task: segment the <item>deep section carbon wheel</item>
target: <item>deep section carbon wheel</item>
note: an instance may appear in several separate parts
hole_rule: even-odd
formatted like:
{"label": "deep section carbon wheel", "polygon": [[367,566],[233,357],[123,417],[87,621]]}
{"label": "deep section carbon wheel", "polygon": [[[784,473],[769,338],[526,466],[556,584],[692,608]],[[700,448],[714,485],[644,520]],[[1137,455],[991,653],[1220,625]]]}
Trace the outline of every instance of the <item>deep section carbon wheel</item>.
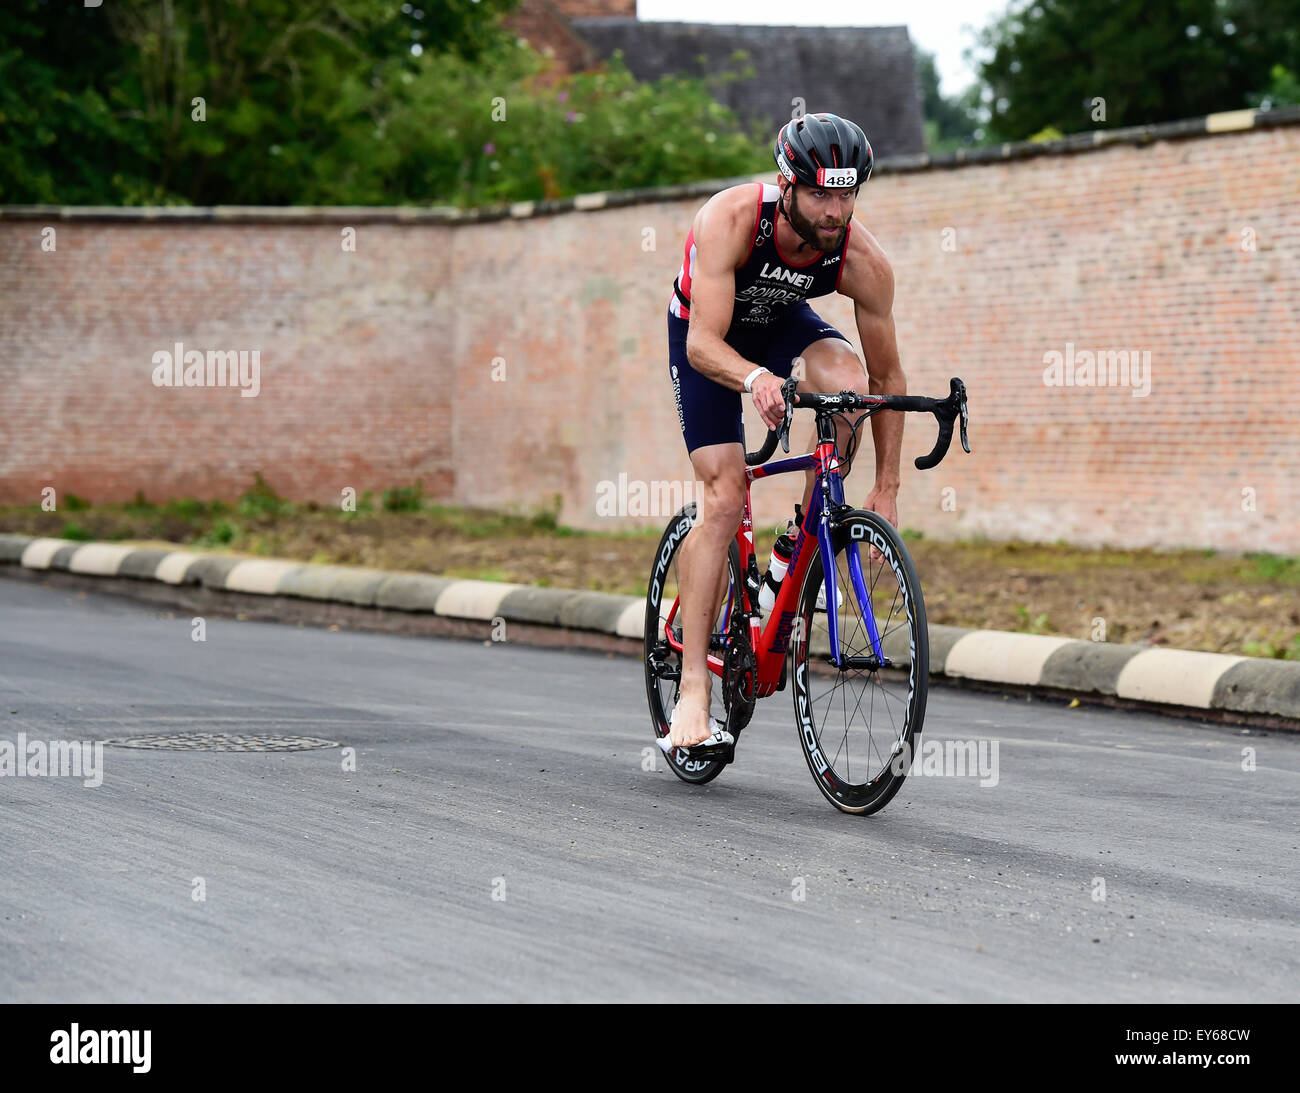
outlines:
{"label": "deep section carbon wheel", "polygon": [[[648,586],[644,634],[644,661],[648,701],[655,737],[661,738],[669,733],[669,719],[679,696],[681,677],[681,655],[668,640],[666,630],[670,625],[677,645],[681,643],[681,626],[678,611],[680,550],[695,520],[696,506],[691,504],[681,509],[669,522],[659,542],[652,567]],[[740,598],[739,552],[733,541],[728,554],[727,583],[710,640],[710,656],[723,656],[731,611]],[[693,784],[704,784],[717,776],[727,764],[720,760],[692,760],[680,749],[675,749],[669,759],[669,766],[680,779]]]}
{"label": "deep section carbon wheel", "polygon": [[[799,597],[799,612],[791,645],[796,722],[803,751],[817,787],[832,805],[846,813],[869,814],[884,808],[905,780],[924,719],[929,675],[928,633],[920,583],[912,559],[895,528],[874,512],[848,509],[840,515],[831,537],[835,555],[828,563],[817,544]],[[838,592],[829,610],[837,612],[839,649],[832,658],[823,570],[833,564]],[[852,575],[859,565],[885,660],[877,658]]]}

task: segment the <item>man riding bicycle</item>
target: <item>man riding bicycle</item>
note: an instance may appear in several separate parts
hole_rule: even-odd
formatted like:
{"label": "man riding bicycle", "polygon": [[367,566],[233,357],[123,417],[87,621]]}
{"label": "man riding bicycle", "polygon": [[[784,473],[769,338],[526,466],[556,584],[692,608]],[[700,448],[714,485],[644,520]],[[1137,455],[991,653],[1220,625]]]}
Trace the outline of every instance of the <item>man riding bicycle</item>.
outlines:
{"label": "man riding bicycle", "polygon": [[[727,550],[740,522],[746,495],[742,392],[748,393],[768,428],[779,428],[786,414],[781,384],[801,357],[807,369],[800,389],[898,395],[907,393],[892,321],[893,273],[880,245],[852,215],[859,186],[869,178],[873,160],[871,145],[856,123],[821,112],[793,119],[778,134],[772,151],[780,172],[776,184],[754,183],[727,188],[708,200],[694,217],[668,310],[670,368],[679,420],[699,488],[695,526],[683,542],[680,587],[683,651],[680,692],[671,721],[672,746],[729,741],[729,734],[709,718],[711,675],[706,662],[712,622],[727,583]],[[896,525],[903,413],[879,413],[872,421],[877,477],[864,505]],[[852,299],[866,367],[843,334],[817,316],[806,300],[834,292]],[[837,445],[843,454],[850,425],[837,421]],[[809,471],[803,504],[807,510],[815,476]]]}

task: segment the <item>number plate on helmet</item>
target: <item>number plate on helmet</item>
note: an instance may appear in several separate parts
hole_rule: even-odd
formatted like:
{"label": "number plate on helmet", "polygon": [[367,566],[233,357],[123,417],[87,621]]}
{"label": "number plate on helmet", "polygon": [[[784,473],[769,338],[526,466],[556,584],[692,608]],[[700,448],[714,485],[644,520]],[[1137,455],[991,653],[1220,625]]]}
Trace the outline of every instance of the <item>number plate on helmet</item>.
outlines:
{"label": "number plate on helmet", "polygon": [[850,168],[841,169],[833,168],[819,168],[817,175],[819,185],[829,187],[857,187],[857,170]]}

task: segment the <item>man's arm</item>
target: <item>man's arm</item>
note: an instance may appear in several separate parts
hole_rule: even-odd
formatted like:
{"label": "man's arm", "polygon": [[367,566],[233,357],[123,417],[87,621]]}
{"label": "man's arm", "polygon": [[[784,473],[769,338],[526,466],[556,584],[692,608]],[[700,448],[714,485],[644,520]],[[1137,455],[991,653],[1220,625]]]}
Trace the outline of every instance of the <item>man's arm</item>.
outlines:
{"label": "man's arm", "polygon": [[[857,222],[839,291],[854,300],[855,316],[865,360],[871,394],[900,395],[907,393],[906,377],[900,363],[892,311],[894,284],[892,269],[878,243]],[[886,504],[887,508],[871,505],[896,524],[896,499],[899,486],[901,445],[905,415],[900,412],[885,411],[873,416],[872,424],[876,463],[876,478],[871,498]]]}
{"label": "man's arm", "polygon": [[[746,188],[743,204],[731,190],[716,196],[703,207],[695,229],[696,263],[692,279],[689,325],[686,343],[687,359],[696,371],[731,390],[744,391],[744,381],[756,368],[723,340],[731,323],[735,292],[735,268],[743,261],[750,244],[753,202],[747,196],[753,193]],[[752,391],[755,405],[768,427],[778,428],[784,420],[784,401],[781,394],[781,380],[766,371],[753,382]]]}

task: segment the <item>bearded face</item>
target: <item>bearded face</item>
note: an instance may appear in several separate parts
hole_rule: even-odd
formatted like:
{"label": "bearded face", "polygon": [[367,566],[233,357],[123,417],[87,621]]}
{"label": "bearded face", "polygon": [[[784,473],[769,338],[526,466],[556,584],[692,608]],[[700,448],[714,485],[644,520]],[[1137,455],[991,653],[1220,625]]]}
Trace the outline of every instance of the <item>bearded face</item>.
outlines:
{"label": "bearded face", "polygon": [[826,252],[836,251],[843,242],[846,226],[852,214],[856,190],[820,189],[791,185],[786,189],[788,218],[796,233],[812,248]]}

